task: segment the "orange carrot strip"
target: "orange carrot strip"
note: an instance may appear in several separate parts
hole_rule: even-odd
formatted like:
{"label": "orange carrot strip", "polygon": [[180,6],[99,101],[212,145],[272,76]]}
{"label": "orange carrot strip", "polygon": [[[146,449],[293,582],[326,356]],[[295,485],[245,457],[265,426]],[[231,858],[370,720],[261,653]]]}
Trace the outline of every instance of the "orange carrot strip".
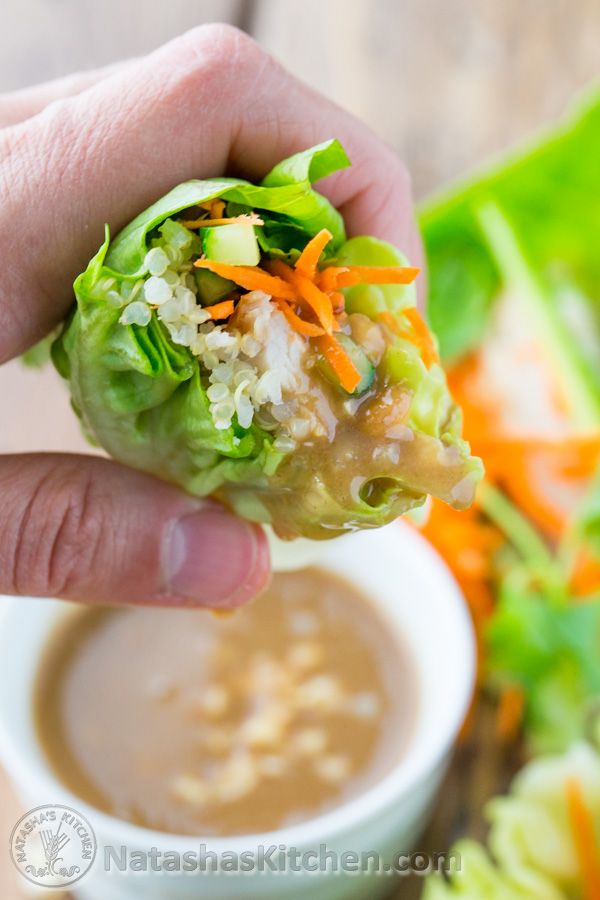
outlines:
{"label": "orange carrot strip", "polygon": [[524,709],[525,697],[524,692],[521,686],[517,684],[512,684],[505,687],[501,694],[496,721],[496,731],[498,736],[503,743],[509,743],[517,737],[522,722]]}
{"label": "orange carrot strip", "polygon": [[352,265],[345,267],[327,267],[323,272],[329,271],[328,279],[336,279],[338,287],[347,287],[362,283],[369,284],[409,284],[413,282],[421,270],[415,267],[357,266]]}
{"label": "orange carrot strip", "polygon": [[318,288],[313,282],[300,272],[294,273],[295,281],[295,286],[300,294],[311,307],[327,333],[331,333],[334,328],[334,320],[332,303],[330,297]]}
{"label": "orange carrot strip", "polygon": [[587,550],[584,547],[579,553],[576,560],[573,573],[572,573],[570,586],[577,597],[582,597],[600,590],[600,562]]}
{"label": "orange carrot strip", "polygon": [[306,321],[299,317],[291,308],[286,301],[276,298],[275,302],[284,315],[291,326],[294,330],[303,335],[309,337],[317,337],[323,335],[325,332],[320,326]]}
{"label": "orange carrot strip", "polygon": [[322,229],[310,240],[301,253],[295,265],[296,270],[300,272],[312,280],[315,276],[319,258],[324,248],[332,239],[332,234],[326,229]]}
{"label": "orange carrot strip", "polygon": [[389,311],[383,311],[378,314],[378,319],[384,323],[396,336],[410,341],[414,344],[415,340],[414,335],[405,329],[402,328],[396,316]]}
{"label": "orange carrot strip", "polygon": [[226,205],[224,201],[220,199],[216,199],[211,202],[210,206],[209,213],[211,219],[221,219]]}
{"label": "orange carrot strip", "polygon": [[234,300],[225,300],[205,308],[210,315],[212,319],[222,319],[229,318],[234,312]]}
{"label": "orange carrot strip", "polygon": [[415,280],[421,270],[417,267],[388,267],[366,266],[349,266],[350,274],[358,278],[357,283],[380,284],[410,284]]}
{"label": "orange carrot strip", "polygon": [[326,359],[337,376],[342,386],[348,393],[352,393],[361,381],[361,376],[351,359],[336,339],[332,335],[327,334],[315,339],[316,346]]}
{"label": "orange carrot strip", "polygon": [[344,295],[340,292],[333,291],[329,294],[332,305],[335,313],[338,313],[344,311],[345,305],[345,299]]}
{"label": "orange carrot strip", "polygon": [[209,227],[233,224],[262,225],[264,224],[263,220],[253,214],[249,215],[244,214],[239,216],[226,218],[200,218],[192,221],[182,220],[181,224],[190,229],[195,229],[203,227]]}
{"label": "orange carrot strip", "polygon": [[225,202],[218,198],[217,198],[198,204],[199,207],[208,211],[211,218],[217,218],[221,217],[225,208]]}
{"label": "orange carrot strip", "polygon": [[586,805],[581,784],[575,777],[568,781],[566,786],[568,811],[570,820],[582,878],[582,884],[586,900],[600,900],[600,853],[596,836],[593,818]]}
{"label": "orange carrot strip", "polygon": [[296,293],[289,284],[280,278],[269,274],[258,267],[231,265],[217,262],[213,260],[203,258],[196,261],[194,265],[199,268],[206,268],[222,277],[232,281],[248,291],[258,290],[274,297],[278,297],[292,301],[296,299]]}
{"label": "orange carrot strip", "polygon": [[334,320],[332,303],[328,295],[318,288],[313,282],[300,272],[294,270],[280,260],[272,260],[267,264],[269,269],[295,289],[297,295],[306,302],[313,311],[326,332],[330,335],[334,329]]}
{"label": "orange carrot strip", "polygon": [[415,307],[408,307],[402,310],[408,320],[420,344],[423,361],[428,368],[439,359],[433,338],[426,324]]}
{"label": "orange carrot strip", "polygon": [[348,267],[334,267],[330,266],[321,270],[318,274],[317,283],[321,290],[327,293],[338,290],[338,279],[340,275],[349,271]]}

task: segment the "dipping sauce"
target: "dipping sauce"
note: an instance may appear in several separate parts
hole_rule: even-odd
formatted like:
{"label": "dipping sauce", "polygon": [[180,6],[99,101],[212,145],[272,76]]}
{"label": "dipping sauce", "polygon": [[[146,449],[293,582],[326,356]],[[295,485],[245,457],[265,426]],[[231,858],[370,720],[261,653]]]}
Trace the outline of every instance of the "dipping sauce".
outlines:
{"label": "dipping sauce", "polygon": [[93,806],[133,823],[167,832],[211,836],[268,831],[316,816],[372,786],[398,762],[410,739],[417,711],[417,683],[410,653],[374,605],[347,582],[318,569],[276,575],[268,592],[250,605],[225,618],[200,610],[122,609],[80,609],[69,613],[49,642],[36,684],[35,711],[41,743],[60,781]]}

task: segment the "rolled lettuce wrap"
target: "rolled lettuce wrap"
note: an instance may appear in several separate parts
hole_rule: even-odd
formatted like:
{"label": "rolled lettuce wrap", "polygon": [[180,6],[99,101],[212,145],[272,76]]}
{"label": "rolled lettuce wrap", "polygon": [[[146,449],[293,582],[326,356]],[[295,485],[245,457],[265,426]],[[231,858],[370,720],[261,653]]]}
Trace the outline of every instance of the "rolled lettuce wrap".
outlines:
{"label": "rolled lettuce wrap", "polygon": [[329,538],[346,531],[383,525],[434,495],[459,508],[470,505],[482,468],[460,436],[461,417],[448,392],[433,337],[415,307],[414,270],[394,246],[367,236],[346,240],[343,218],[312,186],[313,182],[350,164],[342,147],[334,139],[280,162],[258,186],[232,177],[182,183],[140,215],[111,242],[107,226],[104,244],[75,283],[76,306],[53,348],[54,363],[70,385],[73,404],[88,436],[117,460],[180,485],[195,496],[213,495],[249,519],[271,524],[281,537]]}

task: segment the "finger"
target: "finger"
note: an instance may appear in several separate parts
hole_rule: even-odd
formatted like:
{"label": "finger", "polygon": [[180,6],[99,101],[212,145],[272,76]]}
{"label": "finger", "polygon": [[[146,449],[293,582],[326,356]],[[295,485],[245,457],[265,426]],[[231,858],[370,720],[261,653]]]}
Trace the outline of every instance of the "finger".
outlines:
{"label": "finger", "polygon": [[0,527],[0,593],[57,597],[85,602],[226,608],[238,606],[260,592],[268,579],[269,557],[265,536],[260,528],[237,518],[216,503],[191,498],[169,485],[102,459],[59,455],[0,456],[0,491],[3,506]]}
{"label": "finger", "polygon": [[84,72],[71,74],[51,81],[12,92],[0,95],[0,128],[6,127],[17,124],[37,114],[54,101],[78,94],[132,62],[127,61]]}
{"label": "finger", "polygon": [[0,210],[0,247],[4,257],[0,273],[0,360],[19,352],[62,318],[71,302],[70,283],[101,242],[103,223],[108,220],[114,233],[142,209],[174,185],[190,177],[217,176],[232,167],[257,179],[285,155],[334,135],[347,147],[355,166],[324,181],[323,189],[344,212],[351,233],[370,233],[390,240],[402,248],[413,239],[410,187],[406,171],[394,154],[353,117],[326,101],[284,71],[248,37],[227,25],[198,28],[81,94],[52,104],[43,113],[3,133],[4,155],[0,176],[11,188]]}

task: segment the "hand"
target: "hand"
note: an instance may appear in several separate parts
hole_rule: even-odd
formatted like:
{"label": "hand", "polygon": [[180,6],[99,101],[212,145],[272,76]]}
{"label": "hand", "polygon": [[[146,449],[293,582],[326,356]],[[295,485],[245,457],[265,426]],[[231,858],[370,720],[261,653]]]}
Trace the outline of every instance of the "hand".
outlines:
{"label": "hand", "polygon": [[[407,173],[395,155],[353,118],[291,77],[250,39],[230,26],[211,25],[192,30],[143,59],[95,73],[88,73],[0,98],[0,239],[0,364],[19,354],[59,324],[73,301],[71,285],[102,241],[104,223],[109,221],[113,235],[140,211],[180,181],[230,173],[257,180],[280,159],[332,136],[341,139],[354,166],[329,178],[321,189],[344,214],[350,233],[369,233],[394,242],[415,259],[418,254]],[[0,457],[0,592],[59,597],[88,602],[234,607],[256,594],[268,580],[268,551],[262,530],[238,519],[213,502],[194,499],[171,486],[106,460],[72,455],[35,454]]]}

